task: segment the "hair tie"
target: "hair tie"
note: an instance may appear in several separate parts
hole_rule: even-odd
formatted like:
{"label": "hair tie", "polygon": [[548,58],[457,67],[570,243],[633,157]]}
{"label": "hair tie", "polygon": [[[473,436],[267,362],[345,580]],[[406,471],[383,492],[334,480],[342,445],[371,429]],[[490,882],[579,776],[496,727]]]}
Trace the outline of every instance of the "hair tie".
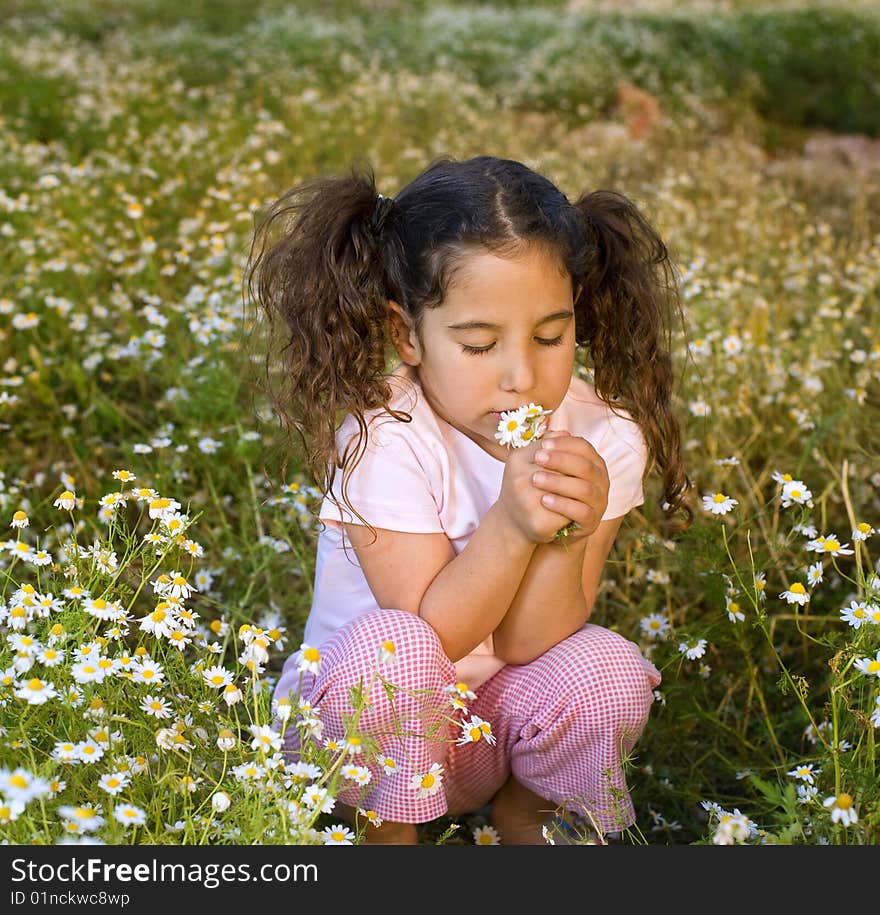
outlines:
{"label": "hair tie", "polygon": [[372,217],[371,224],[373,229],[377,236],[381,234],[387,219],[393,207],[394,203],[393,198],[386,197],[380,193],[377,197]]}

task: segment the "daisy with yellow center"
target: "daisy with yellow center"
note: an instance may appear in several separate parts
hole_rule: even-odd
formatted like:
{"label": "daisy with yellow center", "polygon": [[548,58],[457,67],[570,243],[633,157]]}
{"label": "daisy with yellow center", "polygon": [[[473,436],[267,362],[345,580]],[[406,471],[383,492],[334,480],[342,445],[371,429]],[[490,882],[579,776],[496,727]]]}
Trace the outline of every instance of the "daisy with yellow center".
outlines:
{"label": "daisy with yellow center", "polygon": [[292,714],[293,708],[290,699],[286,697],[281,697],[275,702],[274,709],[277,718],[282,722],[287,722]]}
{"label": "daisy with yellow center", "polygon": [[214,688],[224,688],[232,682],[233,678],[233,674],[220,665],[216,665],[202,671],[202,676],[207,685]]}
{"label": "daisy with yellow center", "polygon": [[85,806],[61,806],[58,810],[59,815],[68,823],[74,825],[74,829],[69,831],[91,831],[97,829],[104,823],[104,819],[96,808]]}
{"label": "daisy with yellow center", "polygon": [[49,700],[57,696],[57,692],[51,683],[35,677],[29,680],[15,692],[16,697],[24,699],[31,705],[36,705],[43,704]]}
{"label": "daisy with yellow center", "polygon": [[130,781],[130,775],[123,772],[113,772],[104,774],[100,779],[98,784],[100,788],[112,796],[121,793]]}
{"label": "daisy with yellow center", "polygon": [[361,808],[357,808],[357,813],[366,819],[368,823],[369,823],[375,827],[381,826],[384,820],[379,816],[375,810]]}
{"label": "daisy with yellow center", "polygon": [[544,417],[550,415],[551,411],[533,403],[529,403],[514,410],[501,412],[495,437],[499,443],[508,447],[519,448],[524,447],[534,439],[540,438],[546,429]]}
{"label": "daisy with yellow center", "polygon": [[354,845],[355,834],[348,828],[341,824],[326,827],[321,834],[324,845]]}
{"label": "daisy with yellow center", "polygon": [[76,496],[71,490],[64,490],[61,494],[53,503],[53,506],[70,512],[76,505]]}
{"label": "daisy with yellow center", "polygon": [[396,646],[394,642],[390,640],[385,640],[380,645],[378,651],[378,657],[379,663],[392,664],[397,662]]}
{"label": "daisy with yellow center", "polygon": [[4,824],[12,822],[16,820],[20,814],[24,812],[25,808],[25,804],[21,801],[12,799],[6,801],[0,800],[0,824]]}
{"label": "daisy with yellow center", "polygon": [[493,746],[496,742],[496,738],[492,733],[491,725],[486,721],[475,715],[468,720],[461,722],[462,733],[457,741],[457,745],[461,745],[472,742],[476,743],[483,739],[489,744]]}
{"label": "daisy with yellow center", "polygon": [[501,845],[499,833],[491,826],[480,826],[473,829],[472,833],[475,845],[497,846]]}
{"label": "daisy with yellow center", "polygon": [[810,597],[804,585],[799,582],[794,582],[788,589],[780,593],[779,597],[783,599],[790,604],[796,603],[803,606],[809,601]]}
{"label": "daisy with yellow center", "polygon": [[858,820],[853,797],[847,793],[841,793],[840,795],[832,796],[825,799],[823,806],[829,809],[832,822],[837,823],[845,827],[856,824]]}
{"label": "daisy with yellow center", "polygon": [[344,747],[351,755],[358,755],[362,753],[363,749],[363,742],[361,737],[357,735],[350,735],[345,738],[343,742]]}
{"label": "daisy with yellow center", "polygon": [[309,672],[314,674],[318,673],[321,657],[320,651],[316,648],[303,642],[300,649],[300,658],[297,669],[301,672]]}
{"label": "daisy with yellow center", "polygon": [[874,659],[869,657],[859,659],[854,662],[854,667],[866,675],[880,677],[880,651],[879,649]]}
{"label": "daisy with yellow center", "polygon": [[150,500],[148,504],[148,514],[151,519],[164,519],[181,508],[181,504],[173,499],[161,497]]}
{"label": "daisy with yellow center", "polygon": [[118,822],[128,827],[140,826],[146,823],[146,815],[145,811],[138,807],[128,804],[122,804],[117,806],[114,810],[113,816]]}
{"label": "daisy with yellow center", "polygon": [[148,695],[141,701],[140,708],[148,714],[159,719],[168,719],[171,715],[171,707],[165,698]]}
{"label": "daisy with yellow center", "polygon": [[138,663],[137,667],[133,672],[133,676],[134,682],[155,683],[163,682],[164,676],[164,670],[158,663],[149,659],[144,659]]}
{"label": "daisy with yellow center", "polygon": [[854,551],[850,549],[848,549],[849,545],[841,545],[840,541],[832,535],[832,536],[825,539],[823,543],[823,551],[835,555],[852,555]]}
{"label": "daisy with yellow center", "polygon": [[217,746],[222,752],[227,752],[235,747],[235,736],[231,730],[227,728],[223,728],[218,733],[217,742],[216,740]]}
{"label": "daisy with yellow center", "polygon": [[372,778],[372,773],[367,767],[350,764],[343,767],[341,771],[342,776],[362,786],[369,784]]}
{"label": "daisy with yellow center", "polygon": [[467,683],[463,682],[457,682],[457,683],[446,686],[444,690],[457,696],[463,700],[472,700],[476,699],[476,694],[469,688]]}
{"label": "daisy with yellow center", "polygon": [[834,556],[842,556],[853,555],[854,551],[849,546],[849,544],[842,544],[834,533],[824,536],[819,536],[808,542],[805,548],[808,551],[813,551],[823,553],[828,553]]}
{"label": "daisy with yellow center", "polygon": [[410,777],[409,787],[416,792],[416,797],[419,799],[429,797],[437,793],[442,786],[444,778],[444,769],[439,763],[433,763],[429,771],[423,774],[416,774]]}
{"label": "daisy with yellow center", "polygon": [[708,512],[715,515],[725,515],[731,511],[738,503],[738,501],[728,496],[722,492],[715,492],[717,493],[704,495],[702,501],[703,509]]}

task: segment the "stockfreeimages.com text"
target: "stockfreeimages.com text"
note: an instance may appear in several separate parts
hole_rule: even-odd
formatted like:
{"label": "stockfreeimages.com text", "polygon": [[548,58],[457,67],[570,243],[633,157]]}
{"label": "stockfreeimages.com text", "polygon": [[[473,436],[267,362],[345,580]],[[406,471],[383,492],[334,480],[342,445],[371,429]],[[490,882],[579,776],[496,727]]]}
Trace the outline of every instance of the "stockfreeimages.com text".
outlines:
{"label": "stockfreeimages.com text", "polygon": [[271,882],[318,882],[318,872],[316,864],[302,864],[266,863],[254,868],[246,863],[233,864],[199,863],[177,864],[159,862],[154,858],[149,861],[135,864],[108,862],[98,858],[68,861],[59,864],[37,863],[24,858],[15,858],[12,862],[12,883],[30,882],[37,883],[109,882],[178,883],[199,884],[209,889],[217,888],[224,883]]}

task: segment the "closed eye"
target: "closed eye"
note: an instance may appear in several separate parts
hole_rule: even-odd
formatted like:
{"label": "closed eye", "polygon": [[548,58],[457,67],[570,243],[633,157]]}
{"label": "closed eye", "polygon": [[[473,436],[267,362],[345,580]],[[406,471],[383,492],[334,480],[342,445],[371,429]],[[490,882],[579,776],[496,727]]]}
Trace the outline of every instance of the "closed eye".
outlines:
{"label": "closed eye", "polygon": [[[463,351],[469,354],[475,355],[479,355],[487,353],[494,348],[495,342],[484,347],[475,347],[464,344],[461,344]],[[558,337],[550,339],[538,337],[534,338],[537,343],[544,346],[557,346],[562,345],[563,335],[559,335]]]}

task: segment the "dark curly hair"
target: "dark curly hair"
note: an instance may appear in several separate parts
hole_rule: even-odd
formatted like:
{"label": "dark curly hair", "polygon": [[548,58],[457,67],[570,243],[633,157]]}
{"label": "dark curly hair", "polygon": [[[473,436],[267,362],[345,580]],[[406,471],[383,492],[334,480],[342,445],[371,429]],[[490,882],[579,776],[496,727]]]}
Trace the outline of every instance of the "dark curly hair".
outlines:
{"label": "dark curly hair", "polygon": [[[675,275],[665,244],[628,197],[608,189],[582,194],[573,204],[552,182],[517,161],[481,155],[461,162],[447,156],[435,160],[391,201],[378,195],[372,167],[353,165],[348,175],[317,177],[291,188],[268,209],[256,228],[246,271],[247,295],[261,306],[272,328],[282,319],[282,381],[271,390],[275,408],[286,425],[299,433],[309,465],[323,493],[329,492],[339,467],[344,501],[346,479],[363,452],[367,436],[366,411],[384,410],[402,422],[412,417],[389,409],[392,393],[386,377],[389,355],[387,301],[396,300],[412,319],[418,334],[424,309],[440,306],[453,274],[469,253],[478,249],[509,257],[525,245],[542,244],[555,253],[582,291],[575,304],[576,340],[591,360],[596,392],[611,408],[624,407],[643,430],[651,468],[656,468],[662,480],[661,504],[673,528],[685,528],[693,518],[687,495],[691,485],[683,467],[679,425],[672,408],[673,368],[670,354],[673,317],[682,316]],[[358,423],[358,434],[338,453],[336,430],[347,413]]]}

